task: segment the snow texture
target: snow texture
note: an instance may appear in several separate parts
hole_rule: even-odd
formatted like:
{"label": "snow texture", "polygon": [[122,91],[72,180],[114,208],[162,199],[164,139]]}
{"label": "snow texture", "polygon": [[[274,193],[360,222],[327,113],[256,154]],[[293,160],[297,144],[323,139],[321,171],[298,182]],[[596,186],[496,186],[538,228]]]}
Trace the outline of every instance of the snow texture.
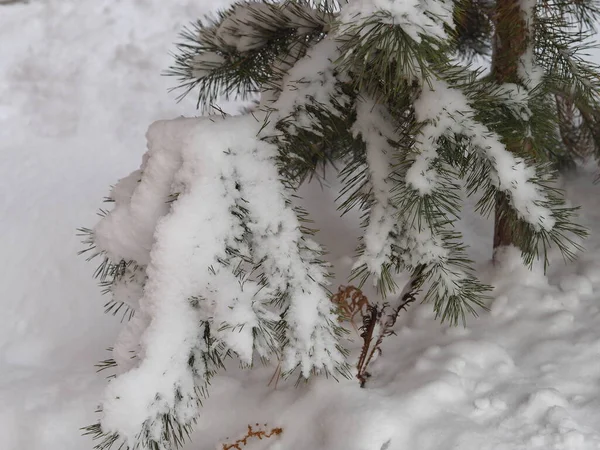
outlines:
{"label": "snow texture", "polygon": [[368,19],[375,14],[386,23],[401,26],[404,32],[417,42],[420,42],[423,36],[444,39],[448,38],[444,25],[453,27],[452,9],[453,5],[451,1],[445,0],[365,0],[349,2],[342,6],[339,20],[342,24],[351,25],[362,19]]}
{"label": "snow texture", "polygon": [[352,131],[355,137],[360,136],[365,143],[366,157],[370,181],[373,187],[373,201],[370,207],[369,216],[369,223],[364,235],[364,252],[356,262],[355,268],[365,264],[369,270],[378,279],[381,274],[381,268],[391,263],[393,237],[390,236],[397,230],[396,218],[398,211],[393,203],[391,190],[392,182],[390,178],[393,170],[393,147],[388,143],[395,140],[396,134],[389,120],[389,115],[383,106],[378,105],[371,99],[367,97],[358,103],[356,109],[357,117]]}
{"label": "snow texture", "polygon": [[[334,73],[335,66],[333,63],[340,55],[338,44],[334,38],[325,38],[307,51],[306,55],[298,60],[287,72],[282,82],[281,91],[275,101],[271,103],[262,102],[272,110],[271,122],[273,126],[280,120],[293,116],[293,120],[289,126],[292,133],[295,127],[309,128],[314,120],[306,110],[306,105],[310,102],[316,104],[334,114],[339,113],[332,103],[332,97],[342,106],[347,100],[346,96],[337,90],[337,79]],[[267,131],[274,133],[274,129],[270,127]]]}
{"label": "snow texture", "polygon": [[[96,206],[114,180],[139,164],[148,124],[158,119],[193,113],[193,105],[177,104],[165,94],[169,81],[157,75],[171,62],[167,52],[181,27],[215,5],[184,0],[171,1],[121,2],[98,0],[46,0],[0,6],[1,70],[0,75],[0,145],[2,160],[0,183],[0,253],[4,286],[0,324],[0,427],[3,450],[79,450],[93,447],[90,439],[81,437],[79,428],[96,421],[95,408],[105,386],[104,372],[96,375],[93,363],[107,357],[103,349],[115,339],[120,320],[102,315],[103,300],[91,276],[92,268],[74,255],[81,247],[74,228],[94,223]],[[244,434],[248,424],[261,423],[284,428],[280,437],[251,442],[247,449],[382,450],[447,450],[597,450],[600,446],[600,306],[600,212],[594,168],[583,168],[563,182],[570,200],[583,206],[582,217],[592,232],[578,261],[565,267],[556,254],[548,274],[525,271],[514,248],[503,255],[501,268],[489,267],[491,224],[466,210],[460,225],[479,264],[478,275],[495,286],[488,313],[469,321],[467,328],[444,328],[432,319],[431,305],[417,306],[401,316],[394,336],[386,340],[382,356],[376,360],[366,389],[359,389],[355,381],[316,379],[295,389],[293,382],[266,386],[275,366],[242,372],[232,363],[226,373],[213,380],[210,398],[203,403],[203,416],[187,449],[218,448]],[[357,216],[338,219],[333,197],[316,185],[304,186],[302,194],[315,220],[322,225],[319,238],[327,245],[336,276],[332,286],[346,283],[359,231]],[[147,326],[142,317],[139,324],[129,326],[135,343],[137,330]],[[132,189],[124,184],[119,188],[125,198]],[[365,292],[373,299],[376,294],[367,287]]]}

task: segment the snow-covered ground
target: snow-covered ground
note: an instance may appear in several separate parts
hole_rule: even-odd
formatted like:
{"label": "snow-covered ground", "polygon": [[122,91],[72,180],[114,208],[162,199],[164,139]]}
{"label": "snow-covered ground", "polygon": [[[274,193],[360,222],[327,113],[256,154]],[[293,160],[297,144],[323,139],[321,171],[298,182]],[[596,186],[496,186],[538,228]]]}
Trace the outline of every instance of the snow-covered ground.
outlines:
{"label": "snow-covered ground", "polygon": [[[102,314],[103,299],[91,276],[94,268],[75,255],[81,248],[75,229],[96,222],[95,212],[111,184],[137,167],[145,147],[144,132],[153,120],[195,113],[191,103],[176,104],[166,90],[174,81],[159,75],[171,62],[168,53],[180,27],[217,4],[213,1],[171,0],[32,0],[29,4],[0,5],[0,250],[2,293],[0,301],[0,449],[5,450],[80,450],[92,448],[91,440],[80,437],[79,427],[91,424],[106,381],[92,366],[109,355],[104,349],[113,343],[120,321]],[[442,327],[432,319],[430,305],[413,307],[398,323],[396,337],[388,338],[365,390],[352,381],[314,380],[295,389],[293,381],[267,386],[274,367],[244,373],[233,366],[215,381],[190,449],[214,449],[244,436],[248,425],[283,429],[281,434],[265,440],[250,439],[245,449],[300,450],[450,450],[600,450],[600,207],[592,169],[582,170],[565,182],[571,200],[583,204],[583,220],[592,231],[580,260],[566,267],[557,260],[546,277],[540,271],[526,272],[513,252],[507,252],[501,270],[489,267],[491,224],[470,214],[462,221],[474,255],[480,262],[480,276],[496,286],[489,311],[469,321],[467,329]],[[318,185],[304,189],[305,198],[319,224],[327,223],[321,234],[340,270],[341,282],[356,232],[352,223],[340,221]]]}

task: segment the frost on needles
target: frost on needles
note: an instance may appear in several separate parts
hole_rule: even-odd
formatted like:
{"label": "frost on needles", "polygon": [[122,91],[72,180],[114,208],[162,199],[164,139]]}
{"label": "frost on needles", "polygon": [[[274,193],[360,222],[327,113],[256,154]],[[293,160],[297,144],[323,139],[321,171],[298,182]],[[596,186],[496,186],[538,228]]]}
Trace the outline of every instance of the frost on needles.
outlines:
{"label": "frost on needles", "polygon": [[329,267],[323,260],[324,250],[313,238],[306,213],[295,202],[297,186],[333,162],[344,187],[338,203],[341,214],[357,207],[364,213],[364,234],[358,249],[353,274],[363,282],[372,278],[396,315],[399,291],[392,274],[399,272],[411,273],[410,294],[423,290],[423,300],[432,303],[438,318],[456,324],[482,306],[488,287],[474,277],[462,235],[453,227],[461,212],[463,184],[469,195],[479,195],[478,209],[486,215],[493,210],[498,192],[508,197],[506,212],[520,232],[516,239],[529,262],[554,242],[569,256],[572,236],[585,233],[572,222],[573,210],[565,207],[561,193],[552,187],[553,170],[526,153],[515,155],[506,149],[507,136],[528,148],[540,147],[534,113],[550,91],[536,64],[537,86],[495,85],[453,62],[456,51],[453,2],[439,0],[330,2],[296,1],[277,3],[257,2],[241,3],[186,30],[171,74],[179,77],[184,94],[197,89],[199,106],[207,109],[221,98],[254,99],[255,106],[239,116],[217,115],[157,122],[147,132],[148,149],[139,170],[119,181],[110,195],[113,207],[88,234],[91,255],[103,258],[97,273],[111,298],[109,311],[126,311],[127,321],[106,365],[115,367],[118,375],[109,384],[101,405],[101,422],[88,428],[101,449],[124,443],[126,448],[165,450],[181,445],[197,420],[202,420],[201,403],[211,379],[231,357],[250,367],[258,360],[280,360],[285,375],[297,372],[306,379],[313,374],[349,375],[348,362],[340,341],[342,333],[328,288]]}

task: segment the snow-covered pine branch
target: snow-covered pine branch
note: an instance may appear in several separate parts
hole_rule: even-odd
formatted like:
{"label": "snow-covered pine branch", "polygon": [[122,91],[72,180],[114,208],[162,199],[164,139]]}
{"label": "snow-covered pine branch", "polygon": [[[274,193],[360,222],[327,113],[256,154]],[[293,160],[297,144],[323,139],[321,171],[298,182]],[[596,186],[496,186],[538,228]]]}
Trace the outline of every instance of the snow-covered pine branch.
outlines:
{"label": "snow-covered pine branch", "polygon": [[380,280],[383,269],[391,267],[394,263],[392,246],[394,237],[400,234],[399,225],[397,219],[398,211],[392,199],[392,180],[394,147],[391,143],[398,139],[390,115],[382,105],[379,105],[365,93],[364,98],[358,97],[356,104],[356,120],[352,129],[355,137],[364,141],[367,176],[371,189],[371,197],[366,205],[369,210],[368,224],[366,228],[363,240],[364,248],[360,257],[355,264],[356,269],[363,266]]}
{"label": "snow-covered pine branch", "polygon": [[[165,417],[170,417],[181,427],[190,426],[199,414],[198,386],[203,386],[220,366],[222,358],[234,353],[245,365],[252,365],[254,353],[266,359],[282,352],[286,372],[299,367],[306,378],[313,372],[344,372],[344,358],[338,346],[336,318],[326,289],[327,270],[321,261],[321,248],[302,233],[301,225],[277,170],[276,147],[256,137],[263,123],[249,116],[203,119],[179,119],[153,124],[148,133],[149,148],[140,171],[121,181],[114,192],[129,188],[127,195],[115,195],[115,207],[94,229],[95,244],[112,260],[130,259],[147,264],[143,293],[135,306],[136,313],[116,347],[115,354],[121,355],[135,349],[135,339],[139,339],[136,358],[122,369],[128,370],[110,383],[103,404],[102,430],[126,438],[131,448],[137,444],[142,429],[143,444],[167,449]],[[132,177],[140,180],[132,186]]]}

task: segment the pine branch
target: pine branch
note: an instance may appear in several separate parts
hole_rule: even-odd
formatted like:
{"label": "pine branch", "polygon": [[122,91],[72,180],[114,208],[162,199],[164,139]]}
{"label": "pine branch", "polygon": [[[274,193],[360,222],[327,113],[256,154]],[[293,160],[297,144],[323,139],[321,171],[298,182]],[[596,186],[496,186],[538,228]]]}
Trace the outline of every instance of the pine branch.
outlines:
{"label": "pine branch", "polygon": [[455,0],[453,17],[454,23],[454,28],[448,32],[453,40],[452,47],[456,48],[460,56],[464,58],[468,63],[478,56],[490,56],[492,48],[491,43],[493,26],[492,19],[493,2],[488,0]]}
{"label": "pine branch", "polygon": [[310,2],[300,1],[287,1],[282,4],[278,3],[249,1],[237,3],[216,17],[199,20],[181,34],[182,42],[178,44],[174,64],[166,74],[177,78],[179,82],[177,89],[182,91],[180,99],[193,90],[198,90],[198,107],[206,108],[221,97],[239,99],[253,98],[261,89],[276,89],[285,69],[303,56],[308,48],[325,36],[333,19],[335,5],[331,2],[319,2],[318,8],[312,8]]}

